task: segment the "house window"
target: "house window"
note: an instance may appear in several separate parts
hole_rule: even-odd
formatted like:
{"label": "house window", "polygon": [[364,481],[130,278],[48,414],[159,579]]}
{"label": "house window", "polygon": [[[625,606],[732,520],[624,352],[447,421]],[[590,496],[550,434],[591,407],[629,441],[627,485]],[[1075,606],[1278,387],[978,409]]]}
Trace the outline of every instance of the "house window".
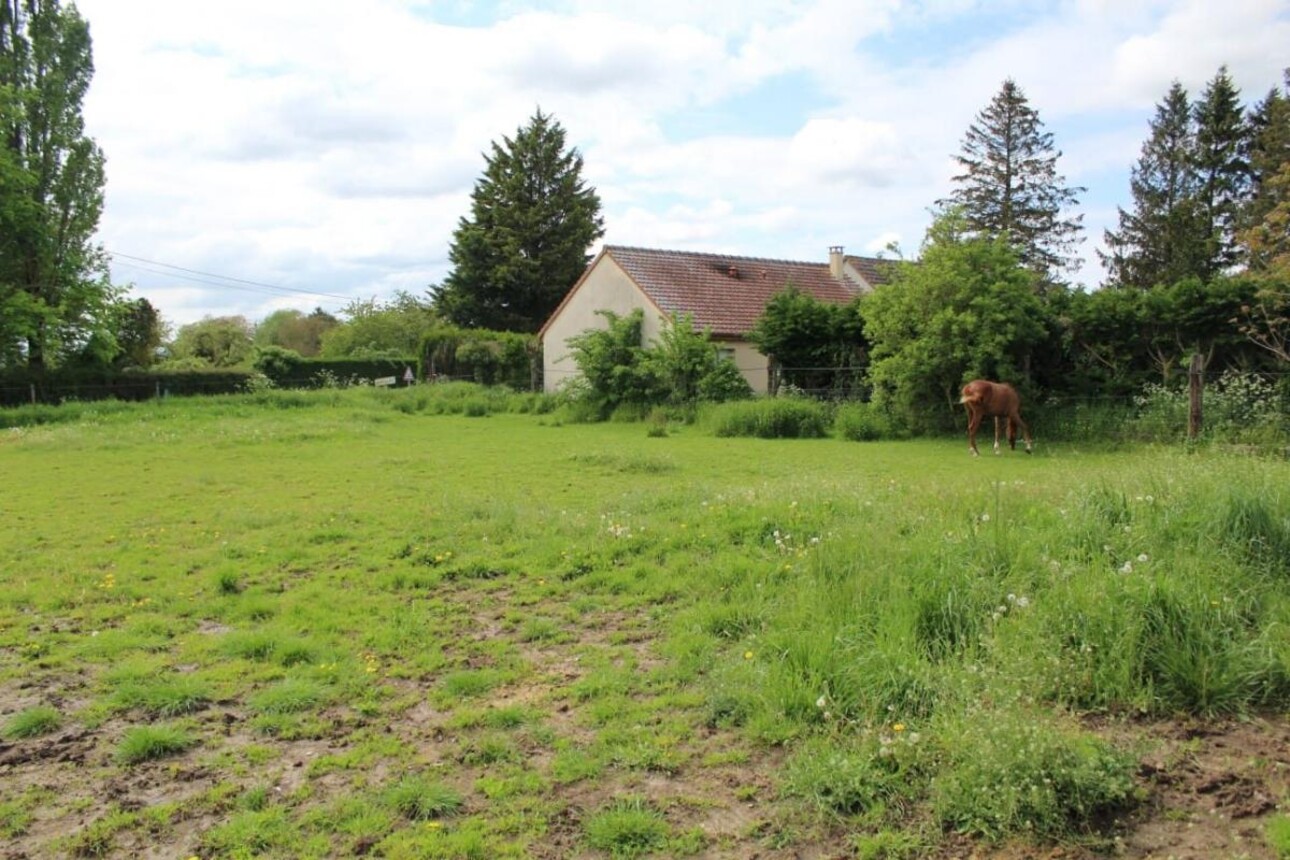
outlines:
{"label": "house window", "polygon": [[717,358],[718,362],[726,361],[733,362],[735,361],[736,353],[735,349],[730,347],[717,347]]}

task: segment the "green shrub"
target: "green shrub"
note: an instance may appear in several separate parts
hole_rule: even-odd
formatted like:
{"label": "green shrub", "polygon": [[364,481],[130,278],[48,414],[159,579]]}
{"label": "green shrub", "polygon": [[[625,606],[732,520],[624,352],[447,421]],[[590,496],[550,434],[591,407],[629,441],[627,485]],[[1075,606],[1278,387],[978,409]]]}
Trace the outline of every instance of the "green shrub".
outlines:
{"label": "green shrub", "polygon": [[752,401],[728,403],[716,406],[709,414],[714,426],[715,435],[722,437],[798,438],[821,438],[827,436],[830,422],[828,406],[814,401],[794,398],[766,398]]}
{"label": "green shrub", "polygon": [[719,360],[711,370],[699,379],[697,390],[698,400],[716,403],[748,399],[754,396],[753,388],[731,360]]}
{"label": "green shrub", "polygon": [[888,416],[872,403],[850,403],[839,406],[835,418],[835,428],[842,438],[853,441],[871,441],[894,438],[896,434]]}
{"label": "green shrub", "polygon": [[297,374],[304,359],[297,351],[274,345],[261,345],[255,347],[252,354],[252,367],[273,381],[285,379]]}

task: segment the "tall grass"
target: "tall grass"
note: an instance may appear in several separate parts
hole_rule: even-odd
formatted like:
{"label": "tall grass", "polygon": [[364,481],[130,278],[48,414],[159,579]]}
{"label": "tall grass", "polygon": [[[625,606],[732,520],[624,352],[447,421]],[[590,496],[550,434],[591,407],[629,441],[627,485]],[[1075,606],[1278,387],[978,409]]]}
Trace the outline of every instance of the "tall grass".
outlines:
{"label": "tall grass", "polygon": [[764,438],[820,438],[829,435],[832,421],[829,405],[815,401],[796,398],[771,398],[748,401],[736,401],[714,406],[707,411],[703,420],[718,437],[742,436]]}
{"label": "tall grass", "polygon": [[[122,764],[199,749],[157,767],[180,771],[198,761],[208,788],[175,798],[184,820],[210,823],[186,846],[163,827],[146,836],[176,855],[195,846],[212,855],[369,852],[392,856],[521,856],[551,850],[682,855],[703,844],[684,827],[755,797],[768,829],[716,835],[712,850],[742,857],[796,840],[801,853],[847,853],[829,833],[897,832],[890,846],[935,843],[946,829],[1025,842],[1082,837],[1132,801],[1133,759],[1093,728],[1125,719],[1278,713],[1290,706],[1289,465],[1206,450],[1059,448],[1035,457],[967,458],[960,440],[779,442],[712,435],[712,425],[679,424],[657,439],[628,424],[568,425],[516,413],[432,415],[437,402],[494,401],[475,386],[398,390],[349,389],[309,393],[278,407],[271,393],[148,406],[86,422],[28,428],[0,444],[0,472],[25,476],[5,489],[14,511],[59,510],[60,516],[0,520],[7,579],[0,596],[0,697],[57,703],[64,722],[94,727],[82,766],[47,761],[50,784],[79,786],[93,809],[32,801],[39,831],[70,832],[105,811]],[[180,737],[142,737],[137,754],[114,751],[119,725],[183,715]],[[48,713],[5,724],[15,744],[44,745],[21,736],[50,725]],[[827,408],[784,401],[805,427],[828,431]],[[650,800],[603,805],[593,799],[647,785]],[[142,844],[145,824],[129,822],[116,845]],[[21,848],[36,857],[55,850],[35,834]]]}

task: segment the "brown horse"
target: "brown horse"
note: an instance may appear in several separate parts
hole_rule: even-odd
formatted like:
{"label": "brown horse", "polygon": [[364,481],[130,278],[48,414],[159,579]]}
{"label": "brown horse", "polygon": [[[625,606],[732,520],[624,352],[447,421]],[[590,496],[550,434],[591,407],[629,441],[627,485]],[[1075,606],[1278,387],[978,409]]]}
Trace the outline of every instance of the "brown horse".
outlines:
{"label": "brown horse", "polygon": [[1026,453],[1031,453],[1032,444],[1028,427],[1020,415],[1020,398],[1015,389],[1009,384],[976,379],[963,386],[960,402],[967,408],[969,450],[973,456],[979,456],[975,438],[982,419],[989,416],[994,418],[995,430],[994,453],[999,454],[1000,417],[1007,418],[1007,435],[1011,449],[1015,450],[1017,427],[1021,428],[1024,437]]}

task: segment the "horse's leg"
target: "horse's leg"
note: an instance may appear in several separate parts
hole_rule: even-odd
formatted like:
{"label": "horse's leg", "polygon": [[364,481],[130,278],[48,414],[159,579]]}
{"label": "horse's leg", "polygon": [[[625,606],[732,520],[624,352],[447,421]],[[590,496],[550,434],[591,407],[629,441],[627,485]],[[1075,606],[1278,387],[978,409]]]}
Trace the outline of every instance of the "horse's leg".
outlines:
{"label": "horse's leg", "polygon": [[969,451],[971,455],[975,457],[979,456],[979,452],[977,449],[975,438],[982,416],[981,412],[969,405],[968,408],[968,435]]}
{"label": "horse's leg", "polygon": [[1010,415],[1007,419],[1007,426],[1006,424],[1008,443],[1009,441],[1010,449],[1015,451],[1015,447],[1017,432],[1017,424],[1014,416]]}
{"label": "horse's leg", "polygon": [[1001,453],[1000,444],[1000,416],[996,415],[994,418],[994,453],[997,455]]}
{"label": "horse's leg", "polygon": [[1025,443],[1025,449],[1028,454],[1032,452],[1032,441],[1028,426],[1025,421],[1020,418],[1019,409],[1014,415],[1013,419],[1021,429]]}

